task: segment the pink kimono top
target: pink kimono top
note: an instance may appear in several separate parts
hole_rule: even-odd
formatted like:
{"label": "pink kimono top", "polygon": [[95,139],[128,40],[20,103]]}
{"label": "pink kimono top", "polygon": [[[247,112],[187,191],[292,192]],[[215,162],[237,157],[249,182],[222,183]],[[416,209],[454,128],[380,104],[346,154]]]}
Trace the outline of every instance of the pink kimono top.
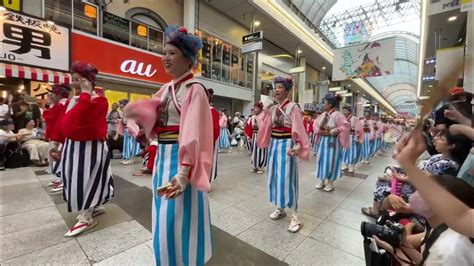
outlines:
{"label": "pink kimono top", "polygon": [[380,120],[376,122],[374,121],[376,125],[376,136],[377,138],[381,138],[383,136],[384,130],[384,123]]}
{"label": "pink kimono top", "polygon": [[357,140],[359,143],[363,143],[364,139],[364,130],[359,118],[351,115],[348,118],[347,116],[347,120],[350,126],[350,133],[355,135]]}
{"label": "pink kimono top", "polygon": [[349,139],[350,127],[346,117],[340,112],[333,109],[328,112],[324,112],[315,120],[314,127],[314,132],[317,134],[322,134],[321,125],[326,115],[330,115],[326,125],[328,131],[334,129],[338,129],[339,133],[337,134],[339,142],[343,148],[348,148],[349,144]]}
{"label": "pink kimono top", "polygon": [[362,118],[360,119],[361,121],[364,132],[369,132],[369,140],[373,140],[375,138],[375,134],[374,121],[370,119]]}
{"label": "pink kimono top", "polygon": [[228,124],[228,119],[226,115],[221,115],[220,119],[219,120],[219,127],[222,128],[227,128]]}
{"label": "pink kimono top", "polygon": [[[275,105],[268,109],[263,110],[256,118],[256,120],[259,130],[257,137],[257,146],[260,148],[267,148],[270,143],[272,131],[280,131],[291,132],[291,137],[294,142],[295,143],[300,145],[297,156],[304,160],[309,160],[309,140],[305,128],[303,115],[298,105],[293,102],[290,102],[288,99],[280,105]],[[283,115],[280,110],[284,111]]]}
{"label": "pink kimono top", "polygon": [[191,166],[189,179],[191,185],[197,189],[206,192],[210,190],[209,178],[211,170],[213,150],[213,139],[212,134],[209,134],[213,127],[210,107],[205,89],[193,77],[189,72],[176,80],[163,85],[163,86],[154,96],[151,100],[143,100],[128,104],[125,109],[125,115],[135,118],[136,123],[142,125],[147,136],[151,137],[162,132],[179,130],[179,135],[178,139],[179,145],[179,166]]}

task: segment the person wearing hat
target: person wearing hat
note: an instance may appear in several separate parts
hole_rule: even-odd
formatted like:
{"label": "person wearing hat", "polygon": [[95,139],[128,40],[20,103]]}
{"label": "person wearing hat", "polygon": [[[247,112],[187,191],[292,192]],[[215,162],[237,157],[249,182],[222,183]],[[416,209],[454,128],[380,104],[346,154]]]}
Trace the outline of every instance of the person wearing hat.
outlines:
{"label": "person wearing hat", "polygon": [[286,215],[285,208],[289,208],[292,212],[292,218],[287,231],[294,233],[299,231],[303,225],[297,214],[299,195],[299,189],[297,157],[304,160],[309,160],[309,141],[304,126],[302,113],[300,107],[295,103],[289,100],[288,96],[293,84],[292,78],[276,77],[274,81],[274,87],[273,96],[277,103],[265,109],[257,118],[258,127],[257,144],[260,149],[269,148],[268,171],[268,180],[269,196],[270,202],[274,204],[277,209],[270,214],[270,218],[274,220],[282,219]]}
{"label": "person wearing hat", "polygon": [[64,137],[60,133],[58,126],[58,122],[64,113],[65,109],[65,105],[70,95],[71,89],[70,85],[66,84],[54,84],[49,94],[48,100],[49,108],[43,111],[43,119],[46,125],[45,137],[49,142],[49,155],[48,159],[49,165],[49,172],[55,174],[58,178],[49,184],[52,188],[51,192],[57,192],[63,190],[63,185],[61,179],[60,166],[61,148],[64,141]]}
{"label": "person wearing hat", "polygon": [[354,166],[360,161],[362,153],[362,143],[364,139],[364,133],[362,125],[359,118],[352,115],[352,108],[349,106],[343,106],[343,113],[347,119],[350,127],[349,143],[348,147],[343,149],[342,154],[343,160],[343,164],[342,171],[348,170],[349,174],[354,172]]}
{"label": "person wearing hat", "polygon": [[256,120],[258,115],[262,112],[263,108],[263,102],[256,102],[253,109],[254,111],[250,121],[252,130],[252,139],[251,137],[252,149],[251,161],[252,167],[251,172],[255,172],[259,174],[264,174],[264,169],[267,165],[268,159],[268,148],[259,148],[257,144],[257,139],[259,128]]}
{"label": "person wearing hat", "polygon": [[367,109],[367,110],[364,111],[364,117],[360,119],[363,127],[364,134],[364,138],[362,148],[362,164],[369,164],[369,160],[371,159],[371,152],[375,136],[374,122],[371,118],[371,111]]}
{"label": "person wearing hat", "polygon": [[345,116],[340,112],[335,109],[339,107],[339,102],[343,99],[338,95],[328,93],[324,98],[324,111],[315,123],[315,133],[320,135],[317,145],[316,170],[316,176],[319,181],[316,186],[317,189],[321,189],[326,192],[334,191],[334,181],[341,177],[342,155],[342,149],[348,147],[349,137],[349,124]]}
{"label": "person wearing hat", "polygon": [[210,212],[209,208],[208,195],[211,186],[209,180],[211,172],[213,151],[212,117],[206,88],[193,76],[192,71],[193,67],[197,66],[199,51],[203,45],[200,38],[190,33],[183,27],[169,26],[165,32],[165,43],[164,54],[162,58],[166,73],[173,77],[172,81],[163,85],[152,99],[130,103],[125,109],[124,115],[130,120],[134,120],[138,125],[142,126],[149,137],[158,135],[158,149],[153,176],[153,202],[152,213],[153,243],[156,265],[204,265],[212,256]]}
{"label": "person wearing hat", "polygon": [[58,125],[59,130],[65,140],[62,150],[61,173],[64,188],[63,197],[67,204],[68,212],[80,212],[77,223],[66,232],[65,236],[69,237],[76,236],[95,226],[98,222],[93,218],[97,215],[104,213],[103,205],[109,201],[114,195],[114,186],[106,142],[107,132],[107,126],[106,119],[108,107],[107,99],[103,96],[97,94],[94,89],[96,77],[98,70],[91,64],[80,62],[74,62],[71,67],[72,79],[72,85],[79,95],[70,98],[66,104],[66,110]]}
{"label": "person wearing hat", "polygon": [[[134,135],[129,132],[127,125],[127,120],[124,116],[121,122],[122,124],[119,128],[119,134],[123,134],[123,150],[122,148],[123,155],[123,159],[120,163],[124,165],[134,164],[134,159],[141,151],[140,145],[136,139]],[[129,99],[121,99],[119,102],[119,106],[122,112],[129,102]]]}

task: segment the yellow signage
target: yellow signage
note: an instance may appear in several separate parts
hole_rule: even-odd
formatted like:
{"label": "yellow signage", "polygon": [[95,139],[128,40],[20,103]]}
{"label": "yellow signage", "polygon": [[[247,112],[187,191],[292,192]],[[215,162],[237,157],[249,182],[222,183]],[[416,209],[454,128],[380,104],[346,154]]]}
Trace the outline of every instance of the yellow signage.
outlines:
{"label": "yellow signage", "polygon": [[21,0],[0,0],[0,5],[6,7],[8,9],[16,11],[22,11],[21,9],[22,5]]}

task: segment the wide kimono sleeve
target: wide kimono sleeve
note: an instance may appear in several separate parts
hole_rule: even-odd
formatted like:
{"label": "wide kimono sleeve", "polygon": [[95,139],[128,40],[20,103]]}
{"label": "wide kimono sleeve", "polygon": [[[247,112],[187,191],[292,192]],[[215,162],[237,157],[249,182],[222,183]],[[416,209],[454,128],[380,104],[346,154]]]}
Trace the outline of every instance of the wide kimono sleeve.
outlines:
{"label": "wide kimono sleeve", "polygon": [[167,86],[165,84],[154,96],[152,99],[145,100],[141,100],[127,104],[127,105],[124,109],[124,117],[127,117],[128,121],[131,127],[135,127],[131,124],[137,124],[142,126],[147,137],[153,137],[152,135],[154,134],[152,130],[159,116],[158,109],[161,103],[161,96],[163,92]]}
{"label": "wide kimono sleeve", "polygon": [[[271,109],[266,109],[261,112],[256,118],[257,123],[259,130],[259,131],[257,135],[257,147],[262,148],[266,148],[269,146],[271,138],[272,124],[272,109],[270,108]],[[271,107],[274,108],[276,107]]]}
{"label": "wide kimono sleeve", "polygon": [[374,140],[375,136],[375,134],[374,121],[370,120],[369,125],[369,140]]}
{"label": "wide kimono sleeve", "polygon": [[360,120],[360,119],[356,118],[358,119],[354,119],[355,123],[355,134],[356,138],[359,143],[363,143],[364,139],[364,131],[363,126]]}
{"label": "wide kimono sleeve", "polygon": [[187,90],[183,99],[180,118],[179,151],[179,164],[183,166],[191,166],[190,179],[190,184],[195,188],[201,191],[208,192],[210,188],[209,178],[212,164],[213,148],[213,137],[209,133],[213,127],[209,103],[205,90],[200,84],[193,84]]}
{"label": "wide kimono sleeve", "polygon": [[300,109],[296,104],[291,111],[290,115],[291,123],[291,132],[292,138],[295,143],[300,145],[298,153],[298,157],[304,160],[309,160],[309,146],[310,144],[306,130],[305,131],[304,119]]}
{"label": "wide kimono sleeve", "polygon": [[219,127],[222,128],[227,128],[228,120],[227,116],[226,115],[222,115],[219,120]]}
{"label": "wide kimono sleeve", "polygon": [[336,125],[339,132],[338,139],[339,137],[339,141],[343,148],[348,148],[349,144],[350,125],[345,116],[344,115],[339,113],[336,118]]}

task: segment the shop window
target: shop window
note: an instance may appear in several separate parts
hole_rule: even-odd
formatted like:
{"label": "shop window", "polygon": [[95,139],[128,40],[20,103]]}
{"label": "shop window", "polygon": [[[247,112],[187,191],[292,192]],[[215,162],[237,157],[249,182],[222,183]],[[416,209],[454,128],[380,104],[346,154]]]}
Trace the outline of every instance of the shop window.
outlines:
{"label": "shop window", "polygon": [[[97,25],[98,17],[98,7],[90,3],[86,3],[80,0],[74,0],[74,29],[78,30],[95,35],[98,35],[98,29]],[[59,2],[65,2],[64,0]]]}
{"label": "shop window", "polygon": [[130,45],[141,49],[147,50],[147,44],[149,31],[148,27],[144,24],[138,22],[132,21],[131,24],[131,41]]}
{"label": "shop window", "polygon": [[129,45],[130,41],[130,33],[129,35],[130,27],[130,21],[124,18],[120,17],[108,12],[104,11],[103,14],[103,35],[102,37],[118,42]]}
{"label": "shop window", "polygon": [[221,41],[217,39],[213,39],[215,40],[212,43],[212,66],[211,75],[212,79],[219,80],[221,80],[222,62],[222,53],[223,45]]}
{"label": "shop window", "polygon": [[253,54],[247,54],[246,57],[247,57],[246,72],[246,80],[245,87],[250,88],[252,88],[253,82],[253,76],[254,64]]}
{"label": "shop window", "polygon": [[54,21],[59,24],[69,26],[71,26],[72,22],[72,8],[71,1],[44,0],[44,9],[45,19],[48,20]]}
{"label": "shop window", "polygon": [[141,100],[146,100],[151,98],[150,95],[146,94],[131,93],[130,96],[130,101],[133,102]]}
{"label": "shop window", "polygon": [[211,48],[212,42],[207,34],[203,33],[199,36],[201,36],[203,42],[202,57],[201,62],[202,60],[202,67],[201,65],[202,71],[202,76],[207,78],[211,78]]}
{"label": "shop window", "polygon": [[128,93],[126,92],[115,91],[109,90],[105,90],[105,92],[104,94],[107,99],[109,105],[109,109],[110,109],[113,103],[117,103],[122,99],[128,99]]}
{"label": "shop window", "polygon": [[232,47],[231,62],[231,83],[235,85],[239,85],[239,60],[241,56],[240,53],[240,49],[234,46]]}
{"label": "shop window", "polygon": [[231,67],[231,53],[232,47],[231,45],[223,44],[223,48],[222,67],[222,76],[221,80],[224,82],[229,83],[231,83],[230,71]]}
{"label": "shop window", "polygon": [[164,33],[161,31],[149,27],[149,37],[148,50],[157,53],[163,53],[164,37]]}

